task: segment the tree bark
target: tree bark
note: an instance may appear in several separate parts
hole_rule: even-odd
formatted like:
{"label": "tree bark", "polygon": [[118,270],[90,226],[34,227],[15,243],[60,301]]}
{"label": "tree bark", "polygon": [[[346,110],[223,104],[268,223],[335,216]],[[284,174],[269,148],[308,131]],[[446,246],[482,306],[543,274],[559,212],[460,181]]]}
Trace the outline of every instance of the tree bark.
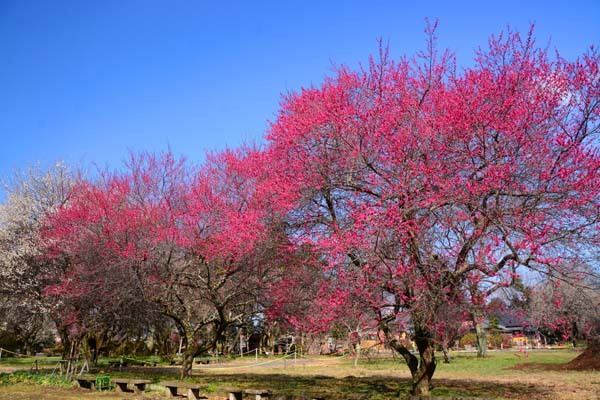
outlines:
{"label": "tree bark", "polygon": [[396,340],[390,341],[390,346],[402,356],[410,370],[412,378],[412,387],[411,394],[416,395],[428,396],[430,392],[430,383],[436,368],[435,347],[433,340],[427,332],[420,331],[417,335],[415,342],[419,352],[420,360],[414,355],[403,345]]}
{"label": "tree bark", "polygon": [[415,341],[420,357],[420,362],[418,370],[413,375],[413,386],[411,394],[415,395],[426,396],[430,395],[430,384],[436,368],[435,347],[434,341],[429,331],[425,329],[416,329],[415,334],[416,334]]}
{"label": "tree bark", "polygon": [[355,352],[354,367],[356,367],[358,366],[358,362],[361,355],[361,346],[359,342],[358,341],[355,345]]}
{"label": "tree bark", "polygon": [[450,363],[451,361],[449,354],[449,352],[448,347],[446,343],[443,343],[442,346],[442,350],[444,358],[444,363]]}
{"label": "tree bark", "polygon": [[62,350],[61,359],[65,360],[65,359],[69,358],[70,353],[71,351],[72,343],[67,332],[65,328],[59,328],[58,331],[60,337],[62,348]]}
{"label": "tree bark", "polygon": [[198,354],[199,348],[193,335],[190,329],[185,329],[183,334],[181,335],[180,344],[180,351],[183,345],[185,348],[182,352],[182,365],[180,373],[181,380],[190,376],[192,371],[194,357]]}
{"label": "tree bark", "polygon": [[185,348],[183,352],[182,367],[180,373],[180,378],[183,379],[188,377],[191,375],[193,364],[194,359],[200,352],[200,347],[197,343],[193,335],[187,335],[182,337]]}
{"label": "tree bark", "polygon": [[189,377],[191,374],[193,365],[193,361],[196,354],[196,349],[192,346],[188,346],[183,353],[183,359],[182,366],[180,374],[180,378],[183,379]]}
{"label": "tree bark", "polygon": [[482,319],[477,315],[474,315],[473,321],[475,328],[477,339],[478,347],[477,354],[478,358],[482,358],[487,357],[487,342],[486,333],[481,323]]}
{"label": "tree bark", "polygon": [[419,364],[418,360],[406,347],[396,340],[395,339],[391,341],[389,345],[403,357],[413,377],[418,369]]}

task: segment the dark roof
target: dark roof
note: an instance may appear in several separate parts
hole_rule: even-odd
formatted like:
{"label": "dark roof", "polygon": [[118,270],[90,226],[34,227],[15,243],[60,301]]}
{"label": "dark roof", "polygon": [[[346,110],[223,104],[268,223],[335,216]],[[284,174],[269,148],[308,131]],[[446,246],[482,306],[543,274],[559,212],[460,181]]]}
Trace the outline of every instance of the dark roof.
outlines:
{"label": "dark roof", "polygon": [[[530,325],[524,317],[517,314],[518,312],[504,311],[502,312],[496,312],[488,316],[484,322],[483,326],[487,329],[492,327],[492,325],[496,325],[499,330],[506,332],[512,332],[516,331],[527,330],[527,326]],[[494,321],[494,324],[491,322]]]}
{"label": "dark roof", "polygon": [[521,317],[515,315],[509,312],[499,312],[501,313],[496,313],[495,317],[498,318],[498,325],[508,328],[514,328],[518,327],[521,328],[527,325],[526,321]]}

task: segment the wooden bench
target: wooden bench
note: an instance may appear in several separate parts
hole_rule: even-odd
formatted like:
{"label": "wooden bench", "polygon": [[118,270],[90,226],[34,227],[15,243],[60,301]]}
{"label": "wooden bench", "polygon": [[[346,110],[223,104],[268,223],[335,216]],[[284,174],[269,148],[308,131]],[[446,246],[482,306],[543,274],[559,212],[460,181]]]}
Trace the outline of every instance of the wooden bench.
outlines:
{"label": "wooden bench", "polygon": [[96,381],[96,377],[90,376],[76,376],[75,375],[74,380],[76,380],[79,387],[94,390],[95,388]]}
{"label": "wooden bench", "polygon": [[168,391],[168,397],[178,397],[178,389],[183,389],[187,392],[183,396],[187,397],[188,400],[192,400],[207,399],[207,397],[199,393],[200,389],[202,389],[203,385],[188,382],[172,381],[167,381],[163,382],[160,382],[160,385],[165,387]]}
{"label": "wooden bench", "polygon": [[228,400],[242,400],[244,397],[244,395],[248,395],[255,400],[268,399],[272,393],[268,390],[260,389],[245,389],[229,388],[225,389],[229,394]]}
{"label": "wooden bench", "polygon": [[[111,379],[111,383],[115,384],[115,392],[133,392],[138,395],[143,393],[146,387],[146,385],[151,383],[151,380],[139,379],[112,378]],[[133,388],[131,391],[128,387],[130,384]]]}

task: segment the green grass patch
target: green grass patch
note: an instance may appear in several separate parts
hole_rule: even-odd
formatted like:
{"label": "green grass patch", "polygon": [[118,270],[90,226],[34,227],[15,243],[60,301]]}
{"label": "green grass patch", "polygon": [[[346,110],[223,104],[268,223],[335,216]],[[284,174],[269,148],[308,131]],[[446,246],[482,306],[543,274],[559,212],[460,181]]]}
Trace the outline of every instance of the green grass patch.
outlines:
{"label": "green grass patch", "polygon": [[[558,350],[538,351],[525,353],[508,351],[498,352],[489,352],[487,357],[479,359],[475,353],[468,353],[460,352],[451,354],[452,359],[450,363],[444,363],[438,352],[437,357],[437,364],[436,375],[445,372],[456,374],[477,375],[481,376],[509,374],[511,368],[518,364],[527,363],[560,364],[566,363],[574,358],[579,354],[567,349],[568,350]],[[360,360],[358,366],[363,369],[370,371],[409,371],[403,358],[397,357],[395,358],[375,358]],[[341,361],[341,365],[347,368],[351,372],[354,360],[348,358]]]}
{"label": "green grass patch", "polygon": [[29,367],[35,366],[35,362],[37,361],[39,366],[45,366],[56,365],[61,358],[62,357],[56,356],[48,357],[44,356],[38,357],[5,357],[3,356],[0,360],[0,366],[9,366],[25,368],[24,367],[30,368]]}
{"label": "green grass patch", "polygon": [[478,358],[474,353],[455,353],[450,363],[447,364],[439,359],[436,373],[447,372],[455,374],[477,375],[482,376],[503,375],[515,373],[510,369],[518,364],[529,363],[558,364],[562,364],[568,362],[578,355],[570,350],[558,350],[556,351],[541,351],[524,353],[520,352],[492,352],[488,353],[488,357],[482,358]]}
{"label": "green grass patch", "polygon": [[59,376],[53,376],[49,374],[29,371],[16,371],[11,373],[0,373],[0,386],[7,385],[12,385],[22,383],[42,385],[46,386],[49,385],[67,388],[68,387],[72,387],[72,383]]}

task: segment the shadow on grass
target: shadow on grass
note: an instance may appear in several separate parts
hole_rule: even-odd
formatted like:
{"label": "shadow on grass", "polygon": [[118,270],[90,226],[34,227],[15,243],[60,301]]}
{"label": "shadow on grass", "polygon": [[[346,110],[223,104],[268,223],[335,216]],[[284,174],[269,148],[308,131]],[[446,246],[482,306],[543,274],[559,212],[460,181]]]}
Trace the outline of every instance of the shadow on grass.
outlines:
{"label": "shadow on grass", "polygon": [[[252,374],[248,373],[230,374],[209,374],[203,375],[196,373],[189,379],[205,385],[207,389],[215,394],[224,394],[222,388],[230,387],[264,389],[269,389],[276,395],[307,397],[321,397],[332,400],[353,399],[364,399],[379,400],[409,396],[411,387],[411,380],[388,376],[362,377],[348,376],[344,378],[316,375],[305,375],[297,376],[286,374]],[[443,379],[434,379],[432,395],[437,396],[455,396],[489,398],[526,399],[550,396],[552,392],[541,386],[516,382],[512,383],[502,383],[491,381],[482,381]],[[130,368],[125,374],[129,376],[145,377],[157,382],[163,379],[175,379],[179,370],[147,368],[140,369]]]}
{"label": "shadow on grass", "polygon": [[[411,385],[410,380],[389,376],[356,377],[352,376],[341,378],[319,375],[261,374],[242,373],[234,374],[204,374],[196,372],[189,380],[203,384],[209,392],[224,397],[225,393],[222,388],[230,387],[264,389],[269,389],[276,395],[307,397],[314,396],[333,400],[352,399],[366,399],[379,400],[395,398],[404,398],[410,394]],[[433,379],[432,396],[455,396],[489,398],[493,399],[498,398],[526,400],[543,397],[552,398],[552,390],[543,386],[518,382],[504,383],[494,382],[492,375],[489,381],[457,379]],[[173,380],[178,378],[179,368],[143,367],[129,367],[121,370],[106,368],[92,368],[91,374],[105,373],[116,376],[151,379],[155,384],[162,380]],[[4,378],[0,380],[0,385],[8,383]],[[4,374],[8,379],[8,375],[15,376],[14,374]],[[51,371],[45,371],[47,375]]]}

